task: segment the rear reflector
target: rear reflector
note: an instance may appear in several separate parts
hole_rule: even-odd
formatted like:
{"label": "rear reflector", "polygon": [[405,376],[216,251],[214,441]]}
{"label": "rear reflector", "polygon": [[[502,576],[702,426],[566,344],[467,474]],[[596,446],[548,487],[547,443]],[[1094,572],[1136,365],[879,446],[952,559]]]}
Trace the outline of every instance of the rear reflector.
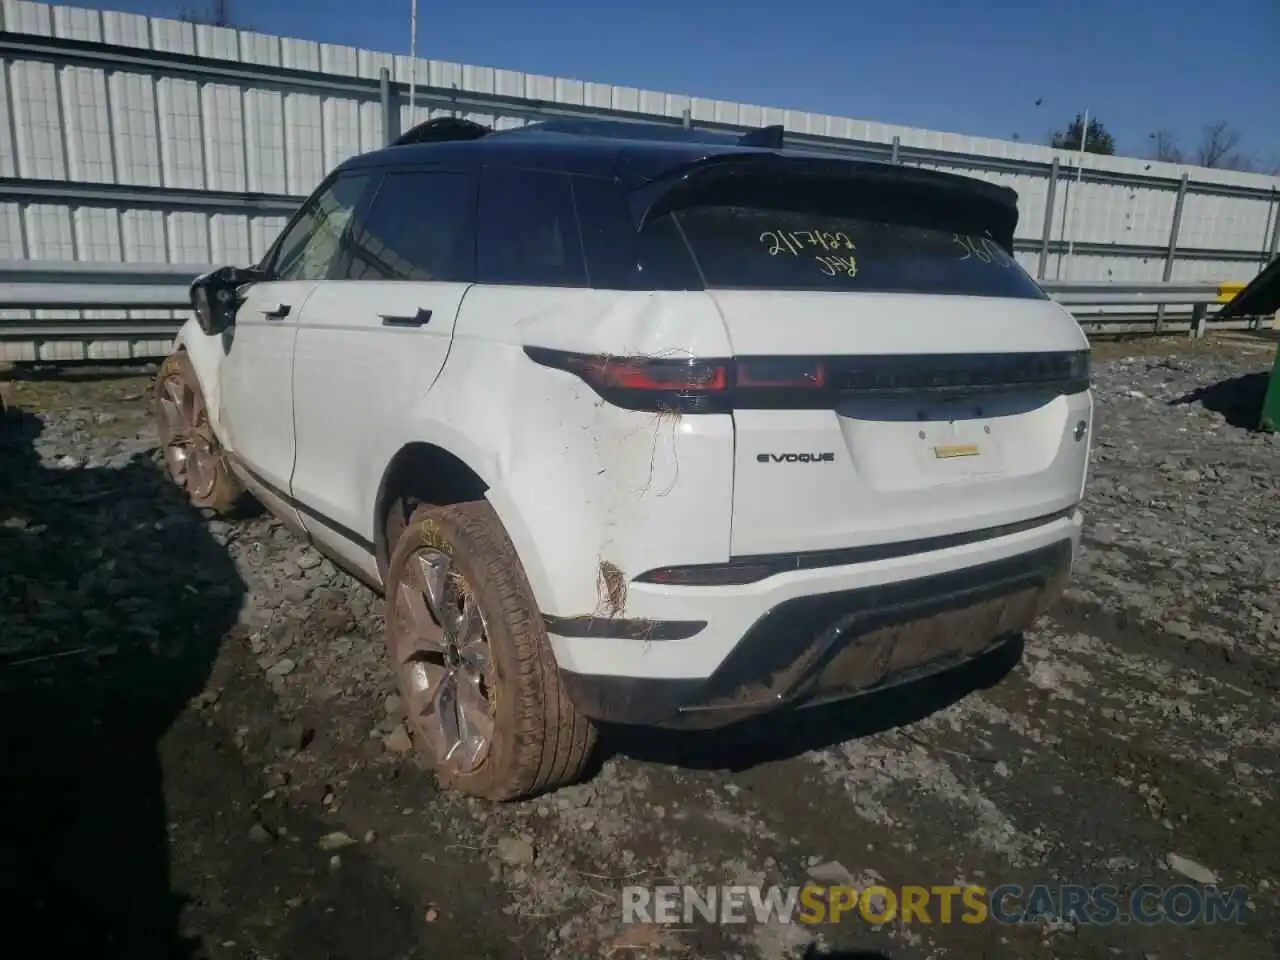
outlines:
{"label": "rear reflector", "polygon": [[779,572],[777,567],[769,563],[739,564],[730,563],[719,565],[704,565],[662,568],[649,571],[635,577],[636,582],[676,586],[721,586],[742,585],[760,581]]}

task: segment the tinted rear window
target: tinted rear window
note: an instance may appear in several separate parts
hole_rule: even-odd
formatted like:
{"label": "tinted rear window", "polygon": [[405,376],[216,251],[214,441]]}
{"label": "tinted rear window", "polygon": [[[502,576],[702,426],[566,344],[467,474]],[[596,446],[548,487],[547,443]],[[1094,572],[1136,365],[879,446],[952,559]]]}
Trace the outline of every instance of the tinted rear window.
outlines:
{"label": "tinted rear window", "polygon": [[891,222],[878,218],[766,209],[758,206],[710,205],[684,209],[673,215],[681,226],[699,264],[708,287],[863,292],[895,292],[1045,299],[1045,294],[1015,260],[988,236],[957,232],[915,222]]}

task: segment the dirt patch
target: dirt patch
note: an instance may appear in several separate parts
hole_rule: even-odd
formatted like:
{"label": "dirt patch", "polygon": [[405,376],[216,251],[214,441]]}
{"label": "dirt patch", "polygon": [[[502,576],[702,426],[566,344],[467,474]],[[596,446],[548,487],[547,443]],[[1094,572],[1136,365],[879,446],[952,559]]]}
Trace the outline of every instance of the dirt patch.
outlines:
{"label": "dirt patch", "polygon": [[625,609],[627,592],[627,580],[621,569],[611,562],[602,560],[599,565],[598,580],[599,612],[606,617],[615,617]]}

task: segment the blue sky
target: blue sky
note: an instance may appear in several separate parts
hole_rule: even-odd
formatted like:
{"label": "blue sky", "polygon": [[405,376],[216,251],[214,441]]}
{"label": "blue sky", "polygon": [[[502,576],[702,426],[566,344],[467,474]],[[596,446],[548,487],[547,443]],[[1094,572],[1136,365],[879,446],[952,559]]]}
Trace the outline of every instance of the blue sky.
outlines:
{"label": "blue sky", "polygon": [[[1170,127],[1192,148],[1206,123],[1224,119],[1242,134],[1241,149],[1271,166],[1280,162],[1280,0],[874,0],[629,0],[419,0],[419,56],[976,135],[1041,142],[1086,107],[1109,128],[1122,154],[1147,155],[1150,131]],[[231,0],[233,10],[250,28],[276,34],[406,54],[409,46],[409,0]],[[168,16],[213,0],[83,0],[78,5]]]}

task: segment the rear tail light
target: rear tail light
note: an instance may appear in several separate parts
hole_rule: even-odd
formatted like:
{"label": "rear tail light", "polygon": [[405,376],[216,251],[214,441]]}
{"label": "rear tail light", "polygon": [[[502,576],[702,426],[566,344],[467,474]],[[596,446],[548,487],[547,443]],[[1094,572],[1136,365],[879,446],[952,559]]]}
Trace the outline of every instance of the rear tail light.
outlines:
{"label": "rear tail light", "polygon": [[812,403],[813,395],[824,392],[828,383],[825,361],[808,358],[754,358],[737,361],[718,359],[613,357],[578,354],[537,347],[525,347],[526,354],[536,363],[573,373],[590,385],[602,398],[627,410],[696,413],[728,412],[735,406],[803,406]]}
{"label": "rear tail light", "polygon": [[573,373],[592,387],[604,400],[625,409],[650,412],[721,413],[739,409],[831,409],[839,399],[856,397],[967,396],[1025,391],[1051,391],[1071,395],[1090,387],[1090,356],[1088,351],[1053,351],[1034,353],[852,355],[839,357],[742,357],[734,359],[599,356],[528,346],[524,352],[539,364]]}
{"label": "rear tail light", "polygon": [[727,389],[729,377],[727,366],[723,364],[691,360],[686,361],[591,358],[570,358],[567,367],[593,384],[612,389],[627,389],[651,391],[723,391]]}
{"label": "rear tail light", "polygon": [[695,413],[727,412],[731,409],[730,392],[733,373],[731,361],[713,359],[612,357],[578,354],[537,347],[525,347],[526,354],[537,363],[576,374],[606,400],[625,409],[641,411]]}

